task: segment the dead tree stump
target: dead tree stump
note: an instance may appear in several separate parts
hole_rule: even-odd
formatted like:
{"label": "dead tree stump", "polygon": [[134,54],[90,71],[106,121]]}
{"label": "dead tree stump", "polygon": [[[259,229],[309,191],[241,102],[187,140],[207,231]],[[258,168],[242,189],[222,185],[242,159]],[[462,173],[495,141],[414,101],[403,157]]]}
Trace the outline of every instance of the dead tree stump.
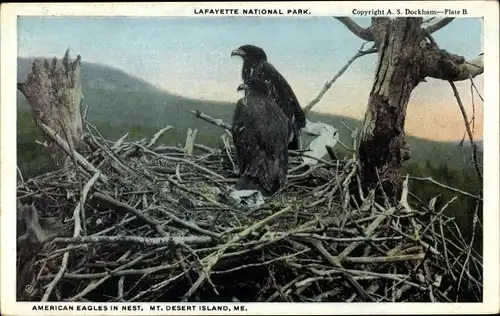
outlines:
{"label": "dead tree stump", "polygon": [[[18,90],[24,95],[31,106],[36,124],[41,127],[45,125],[54,131],[60,136],[67,141],[71,149],[78,150],[83,147],[83,122],[80,107],[83,96],[82,88],[80,77],[81,58],[79,54],[75,60],[71,61],[69,55],[69,50],[67,50],[62,60],[62,65],[54,58],[50,64],[48,60],[42,62],[38,60],[34,62],[31,70],[27,75],[25,82],[17,84]],[[57,145],[50,136],[46,135],[48,146],[51,157],[57,167],[63,167],[69,158],[68,154]]]}

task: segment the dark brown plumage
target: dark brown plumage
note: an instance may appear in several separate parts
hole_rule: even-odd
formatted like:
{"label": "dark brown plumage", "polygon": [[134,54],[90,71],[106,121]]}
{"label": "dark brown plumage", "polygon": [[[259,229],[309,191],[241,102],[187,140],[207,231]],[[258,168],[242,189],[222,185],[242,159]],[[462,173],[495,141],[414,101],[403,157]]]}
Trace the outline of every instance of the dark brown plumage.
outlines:
{"label": "dark brown plumage", "polygon": [[252,45],[244,45],[232,51],[231,56],[240,56],[243,60],[242,72],[241,76],[245,83],[249,78],[256,77],[269,84],[269,94],[292,122],[294,127],[293,132],[293,137],[287,148],[294,150],[300,149],[300,129],[306,126],[306,122],[305,115],[291,87],[287,81],[275,67],[267,61],[267,56],[262,48]]}
{"label": "dark brown plumage", "polygon": [[248,80],[238,87],[238,91],[245,90],[245,96],[237,102],[233,117],[232,126],[233,141],[236,148],[236,158],[239,168],[240,178],[235,188],[239,190],[247,189],[258,190],[265,196],[271,196],[282,187],[286,181],[288,166],[288,153],[287,146],[292,135],[292,126],[290,121],[278,105],[269,96],[268,85],[258,79],[253,78]]}

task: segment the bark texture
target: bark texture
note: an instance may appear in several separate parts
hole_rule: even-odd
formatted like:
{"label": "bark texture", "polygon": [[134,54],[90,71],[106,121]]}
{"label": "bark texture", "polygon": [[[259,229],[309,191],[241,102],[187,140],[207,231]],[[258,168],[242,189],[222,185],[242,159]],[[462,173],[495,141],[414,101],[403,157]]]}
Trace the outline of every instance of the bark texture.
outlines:
{"label": "bark texture", "polygon": [[410,151],[405,139],[404,128],[408,101],[414,88],[427,77],[450,81],[459,81],[472,79],[484,72],[484,57],[482,53],[472,60],[466,61],[464,57],[453,54],[439,48],[431,35],[453,21],[455,18],[445,18],[427,27],[422,27],[423,19],[406,17],[393,19],[382,17],[374,17],[370,26],[366,28],[361,27],[348,17],[334,17],[356,36],[366,41],[374,42],[378,56],[378,64],[365,116],[364,126],[358,151],[361,168],[360,173],[364,190],[371,190],[381,183],[385,193],[394,203],[398,202],[402,187],[401,168],[404,161],[410,159]]}
{"label": "bark texture", "polygon": [[380,182],[387,195],[396,201],[399,196],[402,185],[402,180],[399,173],[403,162],[411,157],[405,138],[404,126],[407,106],[411,93],[421,80],[422,43],[426,41],[420,27],[422,18],[403,18],[392,20],[388,18],[379,18],[373,20],[372,28],[375,42],[379,52],[378,63],[365,117],[364,126],[359,149],[359,157],[361,165],[361,178],[366,189],[372,189]]}
{"label": "bark texture", "polygon": [[[80,105],[83,98],[82,88],[80,80],[80,69],[81,65],[79,56],[73,61],[70,60],[69,53],[67,50],[60,64],[55,57],[49,65],[48,59],[43,62],[37,60],[34,62],[31,70],[28,74],[24,83],[18,83],[17,87],[24,95],[32,108],[35,121],[38,126],[45,124],[67,141],[71,148],[76,149],[80,149],[82,145],[83,127],[83,123],[80,109]],[[52,138],[47,137],[47,141],[51,156],[53,161],[58,167],[62,167],[68,158],[67,153],[60,149],[57,144],[52,141]]]}

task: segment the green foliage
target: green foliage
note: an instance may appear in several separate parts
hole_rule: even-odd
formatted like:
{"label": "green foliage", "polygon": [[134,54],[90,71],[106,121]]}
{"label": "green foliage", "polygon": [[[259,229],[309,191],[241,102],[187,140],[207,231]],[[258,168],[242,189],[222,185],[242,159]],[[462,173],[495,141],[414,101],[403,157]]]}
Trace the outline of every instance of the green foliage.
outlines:
{"label": "green foliage", "polygon": [[18,111],[17,120],[17,158],[18,166],[22,173],[25,179],[29,178],[33,175],[50,171],[53,167],[46,148],[41,145],[36,143],[35,139],[43,143],[45,139],[43,134],[40,129],[36,126],[33,116],[29,111]]}
{"label": "green foliage", "polygon": [[[478,211],[479,223],[476,227],[474,247],[478,252],[482,252],[481,248],[482,242],[482,231],[480,228],[482,225],[482,204],[475,199],[442,187],[427,181],[409,179],[409,190],[415,195],[410,200],[417,203],[416,197],[427,205],[431,199],[439,195],[435,208],[438,211],[453,198],[457,197],[447,208],[443,213],[455,218],[458,225],[466,241],[470,241],[473,233],[473,217],[476,207],[479,207]],[[482,196],[482,187],[472,166],[468,168],[456,169],[444,164],[434,164],[429,160],[422,162],[412,162],[405,166],[405,172],[412,176],[419,177],[432,177],[432,179],[443,184],[472,194],[478,196]]]}

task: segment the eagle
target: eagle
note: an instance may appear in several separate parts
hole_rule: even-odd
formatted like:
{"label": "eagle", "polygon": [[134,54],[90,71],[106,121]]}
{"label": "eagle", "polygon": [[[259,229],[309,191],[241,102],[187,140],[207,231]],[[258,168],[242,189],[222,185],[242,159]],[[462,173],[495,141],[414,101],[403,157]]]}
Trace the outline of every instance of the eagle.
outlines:
{"label": "eagle", "polygon": [[243,60],[242,72],[241,75],[244,82],[252,77],[257,77],[264,81],[268,81],[270,85],[269,94],[284,112],[287,117],[293,122],[293,137],[287,149],[295,150],[300,149],[300,131],[306,124],[305,115],[298,101],[296,96],[288,82],[283,76],[272,64],[267,61],[267,56],[263,49],[254,45],[244,45],[232,51],[231,56],[240,56]]}
{"label": "eagle", "polygon": [[283,111],[269,95],[269,85],[257,78],[249,78],[242,84],[238,86],[237,91],[244,90],[245,96],[237,101],[232,120],[232,132],[233,142],[236,148],[236,159],[239,169],[240,177],[235,186],[235,190],[259,190],[263,196],[269,197],[278,191],[286,182],[288,169],[289,155],[287,147],[293,135],[293,125]]}

